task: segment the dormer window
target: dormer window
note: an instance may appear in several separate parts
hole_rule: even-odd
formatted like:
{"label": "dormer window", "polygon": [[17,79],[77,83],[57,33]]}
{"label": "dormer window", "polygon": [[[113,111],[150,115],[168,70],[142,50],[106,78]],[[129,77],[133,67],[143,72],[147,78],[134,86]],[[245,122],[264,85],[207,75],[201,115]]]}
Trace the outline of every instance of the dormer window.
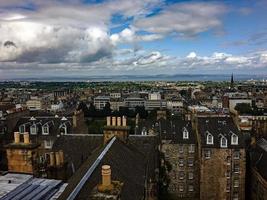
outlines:
{"label": "dormer window", "polygon": [[30,134],[34,134],[33,135],[37,134],[37,129],[36,124],[33,124],[30,128]]}
{"label": "dormer window", "polygon": [[213,137],[211,133],[208,133],[207,136],[207,144],[213,144]]}
{"label": "dormer window", "polygon": [[187,129],[185,127],[183,130],[183,139],[188,139],[189,138],[189,134]]}
{"label": "dormer window", "polygon": [[231,136],[231,144],[234,145],[238,145],[238,137],[234,132]]}
{"label": "dormer window", "polygon": [[63,134],[67,134],[67,127],[65,123],[61,125],[60,128],[60,133]]}
{"label": "dormer window", "polygon": [[25,132],[25,125],[21,125],[20,127],[19,125],[19,131],[21,134]]}
{"label": "dormer window", "polygon": [[50,125],[46,124],[42,127],[42,132],[44,135],[48,135],[49,133],[49,126]]}
{"label": "dormer window", "polygon": [[220,140],[220,145],[222,148],[226,148],[227,146],[227,140],[223,135]]}

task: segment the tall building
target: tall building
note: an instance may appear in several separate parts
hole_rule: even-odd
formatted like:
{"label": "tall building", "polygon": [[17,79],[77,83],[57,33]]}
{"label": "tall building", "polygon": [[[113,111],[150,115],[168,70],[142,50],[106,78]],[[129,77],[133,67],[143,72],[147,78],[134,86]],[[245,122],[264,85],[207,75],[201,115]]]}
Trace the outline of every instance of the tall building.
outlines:
{"label": "tall building", "polygon": [[267,198],[267,172],[266,168],[267,164],[267,140],[263,139],[258,140],[255,146],[251,149],[250,154],[250,161],[251,159],[250,168],[250,172],[251,180],[249,183],[249,188],[251,189],[250,194],[251,194],[250,198],[253,199],[262,200],[266,200]]}
{"label": "tall building", "polygon": [[174,120],[174,121],[161,120],[162,140],[162,152],[164,153],[166,162],[168,162],[171,167],[171,169],[168,174],[170,180],[168,189],[168,193],[175,199],[198,199],[199,195],[199,173],[198,158],[196,139],[195,134],[192,129],[191,121]]}
{"label": "tall building", "polygon": [[199,146],[200,164],[200,199],[203,200],[225,199],[238,200],[245,200],[245,188],[246,160],[246,156],[244,146],[244,138],[230,117],[197,117],[197,134]]}

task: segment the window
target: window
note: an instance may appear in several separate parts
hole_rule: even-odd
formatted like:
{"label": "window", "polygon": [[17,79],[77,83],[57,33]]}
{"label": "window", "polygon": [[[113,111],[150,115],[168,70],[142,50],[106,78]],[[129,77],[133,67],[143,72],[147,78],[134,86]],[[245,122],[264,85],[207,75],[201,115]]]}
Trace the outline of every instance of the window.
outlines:
{"label": "window", "polygon": [[238,200],[238,192],[234,192],[233,196],[233,200]]}
{"label": "window", "polygon": [[181,157],[179,160],[179,166],[182,167],[184,166],[184,161]]}
{"label": "window", "polygon": [[231,144],[234,145],[238,145],[238,136],[237,135],[233,133],[231,136]]}
{"label": "window", "polygon": [[42,129],[43,134],[45,135],[49,134],[49,126],[47,124],[43,126]]}
{"label": "window", "polygon": [[188,139],[189,138],[189,134],[187,129],[184,127],[183,132],[183,139]]}
{"label": "window", "polygon": [[189,192],[193,192],[194,190],[194,186],[192,185],[188,185],[188,190]]}
{"label": "window", "polygon": [[213,144],[213,136],[209,133],[208,132],[207,139],[207,144]]}
{"label": "window", "polygon": [[179,185],[179,192],[183,192],[184,190],[184,186],[183,185]]}
{"label": "window", "polygon": [[20,127],[19,125],[19,131],[20,133],[24,133],[25,131],[25,125],[21,125]]}
{"label": "window", "polygon": [[188,159],[188,166],[191,167],[194,165],[194,161],[191,157],[191,159]]}
{"label": "window", "polygon": [[240,154],[239,150],[235,150],[233,153],[233,158],[237,160],[238,159],[240,158]]}
{"label": "window", "polygon": [[188,174],[188,178],[189,180],[193,180],[194,178],[194,173],[193,172],[189,172]]}
{"label": "window", "polygon": [[234,164],[233,168],[235,169],[233,169],[234,173],[239,173],[240,171],[239,163],[234,163]]}
{"label": "window", "polygon": [[60,133],[63,134],[67,134],[67,128],[66,124],[62,124],[60,128]]}
{"label": "window", "polygon": [[239,187],[239,181],[240,180],[236,179],[235,178],[233,186],[236,188]]}
{"label": "window", "polygon": [[222,148],[226,148],[227,146],[227,140],[223,135],[220,140],[220,145]]}
{"label": "window", "polygon": [[185,178],[185,173],[182,171],[180,171],[179,174],[179,179],[182,180]]}
{"label": "window", "polygon": [[30,128],[30,133],[34,135],[37,134],[37,128],[35,124],[33,124]]}
{"label": "window", "polygon": [[211,157],[211,150],[204,150],[204,155],[205,159],[210,159]]}
{"label": "window", "polygon": [[52,140],[44,140],[44,147],[47,149],[51,149],[53,144]]}
{"label": "window", "polygon": [[188,149],[189,153],[194,153],[195,151],[195,145],[194,144],[190,144],[189,147],[189,151]]}
{"label": "window", "polygon": [[183,145],[179,145],[179,153],[183,153]]}

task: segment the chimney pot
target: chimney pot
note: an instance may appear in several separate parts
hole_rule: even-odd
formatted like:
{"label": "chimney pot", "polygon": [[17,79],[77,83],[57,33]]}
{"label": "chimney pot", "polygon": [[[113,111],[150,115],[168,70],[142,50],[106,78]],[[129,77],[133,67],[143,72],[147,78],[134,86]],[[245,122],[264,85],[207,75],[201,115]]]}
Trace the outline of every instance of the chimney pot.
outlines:
{"label": "chimney pot", "polygon": [[103,165],[102,168],[102,184],[105,188],[106,187],[111,185],[111,169],[109,165]]}
{"label": "chimney pot", "polygon": [[122,118],[123,124],[121,125],[126,126],[127,126],[127,121],[126,116],[123,116],[123,120]]}
{"label": "chimney pot", "polygon": [[14,132],[14,141],[16,144],[20,143],[20,132]]}
{"label": "chimney pot", "polygon": [[117,117],[117,126],[121,126],[121,117]]}
{"label": "chimney pot", "polygon": [[49,156],[50,154],[50,166],[55,166],[55,156],[54,152],[50,152]]}
{"label": "chimney pot", "polygon": [[23,135],[24,140],[24,144],[29,144],[30,142],[29,137],[29,133],[27,132],[26,131]]}
{"label": "chimney pot", "polygon": [[111,124],[111,117],[109,115],[107,118],[107,126],[110,126]]}
{"label": "chimney pot", "polygon": [[112,126],[116,126],[116,117],[112,117]]}

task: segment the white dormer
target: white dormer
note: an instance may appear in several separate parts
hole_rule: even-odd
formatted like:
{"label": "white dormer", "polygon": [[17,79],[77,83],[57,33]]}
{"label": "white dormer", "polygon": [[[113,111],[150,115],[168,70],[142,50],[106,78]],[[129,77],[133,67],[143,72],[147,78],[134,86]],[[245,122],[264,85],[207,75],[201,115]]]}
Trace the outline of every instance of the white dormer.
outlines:
{"label": "white dormer", "polygon": [[59,128],[60,128],[61,135],[62,134],[67,134],[67,127],[65,123],[64,123],[62,124],[61,124]]}
{"label": "white dormer", "polygon": [[188,139],[189,137],[189,132],[188,131],[184,126],[183,131],[183,139]]}
{"label": "white dormer", "polygon": [[214,140],[213,135],[209,132],[208,132],[206,140],[207,140],[207,144],[209,144],[213,145],[214,144]]}
{"label": "white dormer", "polygon": [[238,145],[238,136],[234,133],[232,133],[231,138],[231,145]]}
{"label": "white dormer", "polygon": [[36,121],[36,118],[32,116],[30,119],[30,121]]}
{"label": "white dormer", "polygon": [[67,118],[63,116],[61,119],[61,121],[67,121]]}
{"label": "white dormer", "polygon": [[47,123],[43,125],[42,128],[42,134],[44,135],[48,135],[49,133],[49,125]]}
{"label": "white dormer", "polygon": [[30,126],[30,134],[35,135],[37,134],[37,128],[36,124],[34,124]]}
{"label": "white dormer", "polygon": [[220,140],[220,147],[225,148],[227,148],[227,141],[226,137],[222,136]]}

